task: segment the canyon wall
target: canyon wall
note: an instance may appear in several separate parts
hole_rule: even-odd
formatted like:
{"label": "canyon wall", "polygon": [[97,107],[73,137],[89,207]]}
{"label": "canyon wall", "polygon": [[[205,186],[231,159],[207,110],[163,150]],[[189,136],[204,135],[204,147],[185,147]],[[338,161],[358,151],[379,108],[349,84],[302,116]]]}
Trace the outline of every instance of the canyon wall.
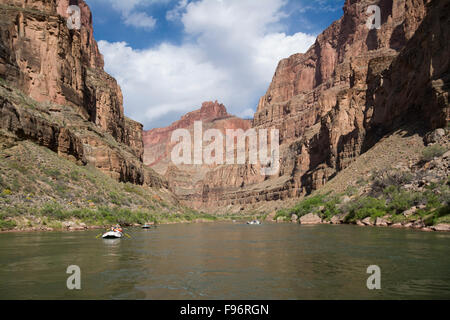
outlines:
{"label": "canyon wall", "polygon": [[[83,0],[38,0],[32,1],[0,0],[0,77],[7,84],[3,87],[13,87],[32,99],[40,106],[32,111],[26,110],[16,96],[9,96],[6,92],[2,98],[2,128],[15,133],[19,137],[25,139],[29,138],[60,153],[67,149],[67,153],[82,163],[89,163],[120,181],[152,185],[164,184],[163,180],[143,165],[142,125],[124,116],[122,93],[116,81],[103,70],[104,63],[93,35],[92,15],[88,6]],[[68,5],[78,5],[81,12],[81,26],[80,30],[67,28]],[[63,123],[57,123],[56,119],[63,119]]]}
{"label": "canyon wall", "polygon": [[[217,102],[208,101],[203,103],[200,109],[191,112],[185,115],[179,120],[167,127],[154,129],[144,132],[144,142],[145,148],[144,159],[144,163],[166,178],[170,188],[177,196],[182,201],[187,205],[194,207],[201,207],[203,202],[202,195],[205,177],[217,165],[190,165],[184,164],[176,165],[172,162],[171,155],[173,148],[177,143],[171,143],[172,133],[178,129],[187,129],[193,139],[194,135],[194,124],[197,120],[202,122],[202,131],[204,132],[210,129],[218,129],[224,136],[227,129],[241,129],[245,131],[251,128],[251,121],[242,119],[229,114],[224,105]],[[193,153],[193,144],[190,149]]]}
{"label": "canyon wall", "polygon": [[[387,134],[402,124],[418,122],[424,131],[447,125],[449,121],[448,93],[449,89],[449,1],[427,0],[346,0],[343,17],[334,23],[321,34],[311,48],[304,54],[295,54],[279,63],[272,81],[265,95],[260,99],[253,123],[254,129],[275,128],[280,130],[281,154],[279,174],[272,176],[261,176],[256,165],[232,166],[217,166],[208,171],[200,183],[202,192],[191,198],[191,205],[217,211],[266,210],[267,201],[285,200],[302,196],[318,189]],[[368,7],[375,4],[381,8],[381,27],[373,30],[367,27]]]}

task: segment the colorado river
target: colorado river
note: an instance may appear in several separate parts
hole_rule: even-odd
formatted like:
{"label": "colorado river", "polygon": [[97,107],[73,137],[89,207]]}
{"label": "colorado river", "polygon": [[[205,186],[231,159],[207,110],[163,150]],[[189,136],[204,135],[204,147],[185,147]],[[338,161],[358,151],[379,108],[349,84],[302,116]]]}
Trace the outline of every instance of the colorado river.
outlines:
{"label": "colorado river", "polygon": [[[450,233],[431,233],[408,230],[334,225],[303,226],[290,224],[267,224],[254,226],[228,223],[194,224],[164,225],[152,230],[126,229],[131,239],[111,240],[95,239],[100,231],[31,233],[0,233],[0,299],[405,299],[450,299]],[[67,275],[66,270],[69,265],[78,265],[81,271],[81,290],[68,290],[66,286]],[[381,290],[368,290],[366,284],[369,275],[366,271],[371,264],[381,268]]]}

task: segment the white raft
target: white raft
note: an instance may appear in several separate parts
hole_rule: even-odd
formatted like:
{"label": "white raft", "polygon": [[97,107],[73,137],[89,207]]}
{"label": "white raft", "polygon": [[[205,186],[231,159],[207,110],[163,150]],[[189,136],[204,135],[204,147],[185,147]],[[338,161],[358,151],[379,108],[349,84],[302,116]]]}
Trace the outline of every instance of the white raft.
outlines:
{"label": "white raft", "polygon": [[121,238],[123,237],[123,233],[118,231],[109,231],[102,235],[103,240],[104,239],[114,239]]}

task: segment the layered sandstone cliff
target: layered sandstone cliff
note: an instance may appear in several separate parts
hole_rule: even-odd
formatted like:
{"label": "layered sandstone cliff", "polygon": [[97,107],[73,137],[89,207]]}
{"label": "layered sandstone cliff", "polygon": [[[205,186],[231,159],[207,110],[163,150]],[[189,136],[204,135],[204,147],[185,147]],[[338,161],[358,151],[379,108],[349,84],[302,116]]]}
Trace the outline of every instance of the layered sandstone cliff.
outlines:
{"label": "layered sandstone cliff", "polygon": [[[404,123],[420,121],[423,131],[447,125],[449,118],[449,58],[450,54],[448,37],[450,5],[448,1],[414,0],[359,0],[346,0],[343,17],[335,22],[318,37],[314,45],[304,54],[296,54],[280,62],[267,93],[261,98],[253,123],[254,129],[275,128],[280,129],[281,154],[279,175],[261,176],[254,166],[219,166],[208,172],[202,184],[201,205],[206,208],[249,209],[258,207],[264,211],[263,201],[284,200],[301,196],[321,187],[362,153],[370,148],[385,135]],[[368,19],[367,8],[375,4],[381,8],[381,29],[370,29],[365,25]]]}
{"label": "layered sandstone cliff", "polygon": [[[38,0],[34,1],[0,0],[0,77],[4,82],[3,89],[7,90],[1,100],[2,129],[13,132],[20,138],[33,140],[63,155],[71,156],[81,163],[89,163],[120,181],[159,186],[165,183],[155,173],[143,166],[142,125],[124,116],[122,93],[116,81],[103,70],[103,59],[93,35],[92,15],[88,6],[83,0]],[[69,5],[78,5],[81,12],[81,29],[69,29],[67,23]],[[31,110],[26,108],[16,94],[6,94],[16,89],[34,101],[29,103],[37,106]]]}
{"label": "layered sandstone cliff", "polygon": [[144,153],[145,155],[144,163],[149,166],[154,168],[159,174],[165,174],[171,162],[170,156],[174,145],[171,141],[172,133],[178,129],[189,129],[192,133],[195,121],[202,121],[204,131],[211,128],[220,129],[224,134],[226,129],[242,129],[247,130],[251,125],[250,120],[244,120],[229,114],[224,105],[217,102],[203,102],[201,108],[185,115],[179,120],[164,128],[157,128],[144,132],[143,136],[145,149]]}
{"label": "layered sandstone cliff", "polygon": [[167,127],[154,129],[144,132],[144,144],[145,148],[144,157],[144,163],[166,178],[172,191],[183,201],[190,206],[200,207],[202,202],[202,193],[205,176],[217,165],[175,165],[170,156],[175,145],[171,140],[173,132],[178,129],[186,129],[190,132],[192,139],[194,136],[194,123],[198,121],[202,123],[202,132],[211,129],[218,129],[224,136],[227,129],[235,130],[237,129],[248,130],[251,126],[251,121],[242,119],[229,114],[224,105],[217,102],[210,101],[202,104],[201,108],[185,115],[179,120]]}

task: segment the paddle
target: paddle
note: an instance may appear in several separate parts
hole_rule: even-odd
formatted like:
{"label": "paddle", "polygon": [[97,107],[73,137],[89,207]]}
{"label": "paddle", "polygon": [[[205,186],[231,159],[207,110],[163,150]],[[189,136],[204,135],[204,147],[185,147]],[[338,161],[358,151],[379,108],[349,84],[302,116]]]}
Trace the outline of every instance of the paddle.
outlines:
{"label": "paddle", "polygon": [[129,238],[131,238],[131,236],[126,233],[123,233]]}
{"label": "paddle", "polygon": [[98,239],[101,235],[102,237],[102,233],[98,235],[97,234],[96,239]]}

